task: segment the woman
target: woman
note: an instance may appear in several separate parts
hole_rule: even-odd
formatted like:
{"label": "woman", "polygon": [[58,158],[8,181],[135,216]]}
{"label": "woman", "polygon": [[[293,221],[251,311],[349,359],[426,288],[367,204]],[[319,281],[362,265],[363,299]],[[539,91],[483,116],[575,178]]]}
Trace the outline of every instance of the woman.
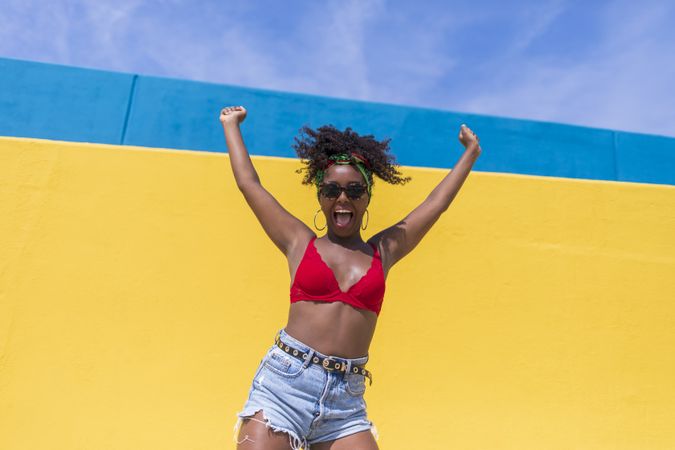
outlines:
{"label": "woman", "polygon": [[[478,137],[463,124],[458,137],[466,150],[453,169],[420,205],[399,222],[383,230],[364,243],[360,231],[367,228],[367,208],[372,196],[373,174],[392,184],[403,184],[411,179],[400,177],[392,156],[387,154],[389,139],[379,143],[370,136],[361,136],[347,128],[343,133],[331,126],[324,126],[315,131],[307,127],[302,130],[306,135],[296,141],[294,147],[307,166],[303,184],[316,184],[320,209],[315,216],[315,225],[318,230],[328,229],[320,239],[308,226],[285,210],[261,184],[244,144],[239,127],[248,112],[241,106],[223,108],[220,116],[237,185],[267,234],[288,259],[291,281],[291,303],[288,321],[259,365],[246,403],[236,426],[238,449],[356,449],[378,449],[363,397],[366,378],[372,383],[372,374],[364,367],[383,298],[386,276],[393,265],[411,251],[452,202],[481,152]],[[325,216],[326,224],[322,229],[316,223],[319,211]]]}

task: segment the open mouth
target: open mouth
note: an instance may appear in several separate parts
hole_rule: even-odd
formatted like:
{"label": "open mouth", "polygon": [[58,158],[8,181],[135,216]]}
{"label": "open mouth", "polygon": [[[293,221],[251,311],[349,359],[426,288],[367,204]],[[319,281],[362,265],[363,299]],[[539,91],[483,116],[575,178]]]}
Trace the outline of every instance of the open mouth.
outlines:
{"label": "open mouth", "polygon": [[334,211],[333,216],[334,222],[337,226],[342,228],[347,227],[351,224],[354,214],[350,211]]}

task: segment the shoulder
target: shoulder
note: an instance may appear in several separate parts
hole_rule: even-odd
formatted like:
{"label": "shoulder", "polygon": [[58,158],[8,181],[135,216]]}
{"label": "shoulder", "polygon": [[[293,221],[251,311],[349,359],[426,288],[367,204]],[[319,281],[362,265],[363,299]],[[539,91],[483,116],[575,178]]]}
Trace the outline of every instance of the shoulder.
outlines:
{"label": "shoulder", "polygon": [[377,252],[381,260],[383,257],[383,249],[383,243],[384,241],[381,233],[378,233],[367,240],[366,242],[377,250]]}
{"label": "shoulder", "polygon": [[296,235],[294,240],[293,247],[298,248],[304,249],[309,243],[309,242],[318,237],[315,233],[310,230],[306,230]]}
{"label": "shoulder", "polygon": [[383,247],[386,247],[386,243],[388,239],[388,233],[392,230],[388,229],[384,229],[379,232],[371,237],[367,240],[368,243],[376,246],[379,251],[383,251]]}
{"label": "shoulder", "polygon": [[287,260],[291,269],[291,274],[296,270],[292,268],[297,268],[309,248],[310,241],[318,236],[310,231],[307,233],[303,233],[296,236],[286,255]]}

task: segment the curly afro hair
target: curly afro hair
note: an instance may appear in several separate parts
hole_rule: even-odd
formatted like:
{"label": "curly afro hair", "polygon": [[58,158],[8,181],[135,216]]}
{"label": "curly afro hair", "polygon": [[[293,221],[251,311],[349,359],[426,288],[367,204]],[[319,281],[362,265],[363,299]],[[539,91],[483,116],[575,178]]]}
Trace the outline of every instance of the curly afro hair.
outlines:
{"label": "curly afro hair", "polygon": [[349,127],[343,132],[331,125],[324,125],[315,130],[306,125],[300,129],[300,137],[295,137],[295,142],[292,146],[306,167],[296,170],[296,173],[307,172],[301,184],[315,184],[317,172],[326,168],[329,157],[335,154],[355,152],[368,161],[372,172],[369,182],[373,183],[372,174],[391,184],[403,184],[411,180],[411,177],[402,177],[395,162],[395,157],[388,153],[390,138],[380,141],[375,140],[373,135],[366,135],[362,136],[355,132]]}

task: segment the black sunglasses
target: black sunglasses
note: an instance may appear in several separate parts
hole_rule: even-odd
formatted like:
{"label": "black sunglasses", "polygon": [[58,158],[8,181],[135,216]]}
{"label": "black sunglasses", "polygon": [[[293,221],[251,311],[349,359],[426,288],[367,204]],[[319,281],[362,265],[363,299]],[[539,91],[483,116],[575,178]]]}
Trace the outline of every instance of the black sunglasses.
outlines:
{"label": "black sunglasses", "polygon": [[342,187],[336,183],[328,183],[320,185],[320,193],[326,197],[332,199],[339,197],[343,191],[344,191],[349,199],[354,200],[361,198],[368,188],[364,185],[355,183],[356,184],[350,184],[346,187]]}

